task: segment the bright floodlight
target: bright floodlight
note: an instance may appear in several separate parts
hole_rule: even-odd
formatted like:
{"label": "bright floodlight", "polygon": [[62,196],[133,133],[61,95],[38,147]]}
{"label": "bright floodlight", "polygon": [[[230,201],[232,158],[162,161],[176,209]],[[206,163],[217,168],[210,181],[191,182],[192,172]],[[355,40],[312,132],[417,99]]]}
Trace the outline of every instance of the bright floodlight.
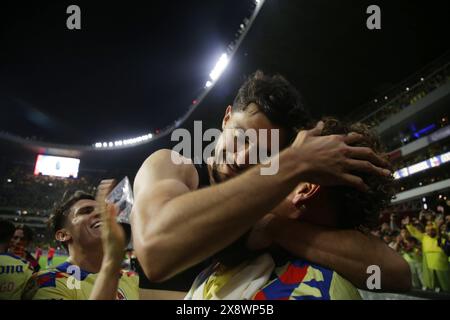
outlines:
{"label": "bright floodlight", "polygon": [[212,82],[208,80],[205,85],[206,88],[207,86],[207,88],[212,86]]}
{"label": "bright floodlight", "polygon": [[210,78],[214,81],[217,80],[228,64],[229,61],[226,53],[222,54],[219,60],[216,64],[214,68],[210,74]]}
{"label": "bright floodlight", "polygon": [[98,142],[99,143],[95,143],[95,147],[97,148],[101,148],[102,147],[102,143]]}

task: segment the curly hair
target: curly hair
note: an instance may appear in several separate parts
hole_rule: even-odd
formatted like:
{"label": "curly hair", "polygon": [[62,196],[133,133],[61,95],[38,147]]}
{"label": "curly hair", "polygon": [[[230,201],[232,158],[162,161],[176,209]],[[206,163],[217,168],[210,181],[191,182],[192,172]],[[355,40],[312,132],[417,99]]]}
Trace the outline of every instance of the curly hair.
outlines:
{"label": "curly hair", "polygon": [[[339,206],[338,222],[338,226],[342,228],[357,228],[363,230],[377,226],[378,222],[379,213],[390,204],[391,199],[394,195],[394,180],[392,176],[383,176],[367,173],[355,172],[354,174],[362,178],[369,188],[368,192],[362,192],[350,187],[333,187],[333,193],[336,197],[336,202]],[[321,135],[346,134],[353,132],[363,135],[363,139],[351,146],[370,148],[379,156],[387,160],[387,157],[383,155],[385,150],[377,134],[366,125],[361,123],[348,124],[340,121],[334,118],[324,118],[324,127]]]}
{"label": "curly hair", "polygon": [[251,103],[255,103],[271,122],[287,130],[289,143],[293,141],[298,131],[305,128],[311,120],[311,117],[304,105],[301,97],[296,88],[292,85],[282,76],[278,74],[271,76],[265,75],[262,71],[258,70],[247,79],[238,91],[233,103],[233,109],[236,111],[242,111]]}

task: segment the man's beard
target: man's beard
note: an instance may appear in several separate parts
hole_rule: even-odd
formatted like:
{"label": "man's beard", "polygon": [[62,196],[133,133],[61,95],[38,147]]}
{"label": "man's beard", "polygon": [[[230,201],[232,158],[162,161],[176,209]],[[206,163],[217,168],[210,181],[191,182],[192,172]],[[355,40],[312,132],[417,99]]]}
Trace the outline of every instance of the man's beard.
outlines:
{"label": "man's beard", "polygon": [[[238,265],[246,260],[250,259],[255,257],[261,253],[261,251],[252,251],[247,248],[247,241],[249,236],[251,232],[251,228],[248,230],[232,243],[217,253],[213,256],[213,260],[220,263],[225,266],[229,267],[233,267]],[[211,177],[214,183],[221,183],[232,178],[221,174],[220,173],[216,159],[214,156],[214,160],[211,165]]]}

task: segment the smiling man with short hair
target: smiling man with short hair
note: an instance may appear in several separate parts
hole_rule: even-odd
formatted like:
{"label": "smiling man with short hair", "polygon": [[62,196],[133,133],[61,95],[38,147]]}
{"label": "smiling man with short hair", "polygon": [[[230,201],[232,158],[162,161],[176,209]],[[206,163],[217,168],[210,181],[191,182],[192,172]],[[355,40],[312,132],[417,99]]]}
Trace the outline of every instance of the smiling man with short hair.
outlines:
{"label": "smiling man with short hair", "polygon": [[[29,283],[29,287],[25,296],[28,299],[61,299],[76,300],[99,299],[112,299],[133,300],[138,299],[138,276],[133,272],[121,271],[121,264],[123,260],[125,247],[125,234],[115,220],[115,207],[105,207],[104,195],[96,198],[88,193],[78,191],[64,199],[60,205],[56,207],[49,220],[50,226],[57,240],[70,252],[67,261],[53,268],[37,274]],[[98,192],[111,189],[112,184],[111,180],[103,180],[99,187]]]}

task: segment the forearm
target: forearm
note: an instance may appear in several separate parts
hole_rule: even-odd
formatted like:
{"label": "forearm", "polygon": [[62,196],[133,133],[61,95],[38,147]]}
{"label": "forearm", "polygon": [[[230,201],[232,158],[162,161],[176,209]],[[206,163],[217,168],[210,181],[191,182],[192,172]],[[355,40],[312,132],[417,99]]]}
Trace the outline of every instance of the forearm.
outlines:
{"label": "forearm", "polygon": [[409,289],[410,278],[408,265],[395,251],[376,239],[355,230],[340,230],[327,228],[301,222],[276,217],[268,226],[268,232],[278,244],[293,254],[307,260],[327,267],[335,271],[361,289],[367,289],[367,267],[371,265],[379,265],[381,272],[381,291],[403,291]]}
{"label": "forearm", "polygon": [[[156,279],[167,278],[211,256],[234,241],[254,224],[259,219],[274,207],[291,192],[299,180],[301,165],[291,153],[285,152],[279,155],[279,172],[275,175],[260,175],[260,166],[250,169],[241,175],[222,183],[206,188],[185,193],[170,200],[162,206],[157,214],[152,213],[155,208],[136,205],[135,210],[136,214],[133,218],[133,225],[137,231],[135,235],[136,243],[146,243],[146,250],[138,250],[139,259],[144,268],[147,264],[155,270],[146,273]],[[164,270],[162,276],[158,270]]]}
{"label": "forearm", "polygon": [[408,231],[411,235],[411,236],[415,238],[419,241],[421,242],[423,238],[423,233],[421,232],[411,224],[407,224],[406,227]]}
{"label": "forearm", "polygon": [[115,300],[117,296],[120,274],[120,264],[114,263],[103,263],[101,269],[96,278],[94,286],[90,295],[89,300]]}

